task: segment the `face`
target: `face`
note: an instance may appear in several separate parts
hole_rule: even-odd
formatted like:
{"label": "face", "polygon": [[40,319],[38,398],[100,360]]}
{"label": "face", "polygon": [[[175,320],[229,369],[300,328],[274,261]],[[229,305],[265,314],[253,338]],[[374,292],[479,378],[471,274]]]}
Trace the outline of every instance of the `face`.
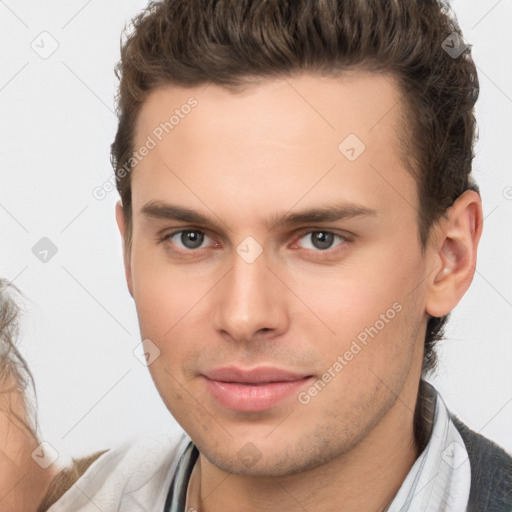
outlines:
{"label": "face", "polygon": [[[211,84],[197,88],[163,87],[151,93],[141,111],[136,130],[135,148],[151,146],[132,173],[133,228],[131,252],[126,262],[129,287],[136,304],[142,337],[146,341],[152,377],[165,404],[208,460],[224,470],[244,474],[285,475],[313,467],[349,452],[389,417],[412,416],[399,400],[416,386],[420,376],[425,323],[425,288],[423,281],[429,270],[418,239],[416,182],[404,166],[404,152],[399,140],[404,114],[398,88],[391,77],[354,71],[336,79],[307,75],[269,81],[235,93]],[[175,113],[171,129],[161,127]]]}

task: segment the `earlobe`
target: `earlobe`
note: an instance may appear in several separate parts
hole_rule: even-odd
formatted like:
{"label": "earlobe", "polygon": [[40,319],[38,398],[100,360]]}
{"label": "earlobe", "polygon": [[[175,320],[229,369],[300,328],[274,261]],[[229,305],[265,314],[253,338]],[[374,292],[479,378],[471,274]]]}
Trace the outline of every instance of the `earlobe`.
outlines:
{"label": "earlobe", "polygon": [[117,225],[122,239],[122,245],[123,257],[125,272],[125,276],[129,292],[133,298],[133,289],[131,268],[130,255],[127,249],[126,244],[126,240],[125,236],[126,232],[126,220],[124,210],[121,201],[117,201],[116,206],[116,213],[115,211]]}
{"label": "earlobe", "polygon": [[431,316],[440,317],[449,313],[461,299],[469,287],[473,278],[476,266],[477,249],[481,234],[483,218],[480,195],[474,191],[468,190],[461,195],[448,210],[445,219],[436,227],[437,233],[435,237],[436,243],[433,249],[433,258],[435,270],[432,274],[427,297],[426,312]]}

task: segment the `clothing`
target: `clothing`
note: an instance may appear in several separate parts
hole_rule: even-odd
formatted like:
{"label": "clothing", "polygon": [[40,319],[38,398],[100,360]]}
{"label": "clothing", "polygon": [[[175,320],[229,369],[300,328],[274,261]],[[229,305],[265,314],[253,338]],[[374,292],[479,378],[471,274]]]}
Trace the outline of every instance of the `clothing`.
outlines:
{"label": "clothing", "polygon": [[150,435],[124,443],[100,456],[63,496],[49,508],[47,512],[159,512],[163,510],[167,494],[180,457],[190,440],[188,436],[180,431],[167,435],[162,433]]}
{"label": "clothing", "polygon": [[468,508],[467,512],[512,512],[512,458],[501,447],[470,429],[459,420],[456,416],[452,415],[452,420],[464,440],[469,455],[471,470],[471,489]]}
{"label": "clothing", "polygon": [[408,511],[435,512],[439,511],[452,512],[466,511],[470,493],[471,475],[469,459],[465,444],[451,419],[450,414],[439,394],[437,398],[433,422],[433,429],[427,446],[414,463],[397,494],[386,512],[403,512]]}
{"label": "clothing", "polygon": [[165,503],[164,512],[190,512],[194,512],[190,508],[186,510],[186,499],[188,483],[194,466],[199,456],[199,452],[192,441],[190,441],[180,459]]}
{"label": "clothing", "polygon": [[[427,446],[415,462],[386,512],[439,512],[462,512],[466,510],[470,494],[471,474],[468,455],[464,442],[456,428],[442,399],[438,395],[436,404],[431,435]],[[180,459],[166,505],[165,512],[185,512],[185,500],[188,481],[199,452],[191,441]]]}
{"label": "clothing", "polygon": [[[472,431],[448,411],[442,399],[434,390],[436,397],[432,431],[426,447],[415,462],[386,512],[512,512],[512,458],[493,443]],[[126,512],[184,512],[186,492],[190,475],[199,453],[186,433],[170,436],[147,438],[134,443],[128,443],[101,456],[63,497],[50,508],[49,512]]]}

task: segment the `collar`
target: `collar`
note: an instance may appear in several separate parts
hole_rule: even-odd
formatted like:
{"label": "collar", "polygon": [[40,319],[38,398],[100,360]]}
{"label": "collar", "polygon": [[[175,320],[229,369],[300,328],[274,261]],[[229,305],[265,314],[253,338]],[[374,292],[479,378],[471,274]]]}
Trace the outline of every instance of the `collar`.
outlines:
{"label": "collar", "polygon": [[450,416],[449,412],[442,398],[432,386],[425,382],[431,396],[435,397],[435,408],[431,433],[427,445],[410,470],[398,492],[386,512],[405,512],[409,511],[428,512],[442,511],[447,512],[465,512],[468,504],[471,480],[470,465],[467,451],[464,443]]}
{"label": "collar", "polygon": [[190,441],[180,459],[165,503],[164,512],[185,512],[186,500],[188,485],[191,473],[199,455],[199,451],[195,446],[192,441]]}
{"label": "collar", "polygon": [[[434,512],[442,510],[446,512],[459,512],[466,511],[469,498],[471,479],[469,459],[465,445],[451,418],[447,408],[439,393],[428,382],[422,381],[423,390],[430,406],[423,418],[426,423],[425,429],[429,436],[423,451],[413,465],[394,499],[384,512]],[[200,453],[191,440],[179,461],[165,505],[164,512],[185,512],[187,489],[190,475]]]}

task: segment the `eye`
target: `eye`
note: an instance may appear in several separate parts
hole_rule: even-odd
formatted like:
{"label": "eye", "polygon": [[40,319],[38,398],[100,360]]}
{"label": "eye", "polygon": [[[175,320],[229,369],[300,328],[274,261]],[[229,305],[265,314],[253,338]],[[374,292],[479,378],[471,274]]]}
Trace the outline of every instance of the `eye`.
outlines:
{"label": "eye", "polygon": [[183,230],[167,235],[164,240],[169,240],[180,249],[192,250],[200,248],[204,241],[212,241],[204,232],[197,230]]}
{"label": "eye", "polygon": [[[303,248],[324,251],[330,249],[339,245],[345,242],[345,238],[340,235],[327,231],[318,230],[316,231],[312,231],[304,235],[299,239],[305,241],[300,244]],[[335,244],[336,240],[339,242]]]}
{"label": "eye", "polygon": [[[304,233],[299,239],[298,245],[303,248],[320,252],[329,250],[343,244],[348,240],[345,237],[329,231],[319,230]],[[162,241],[170,241],[176,247],[181,250],[188,251],[192,251],[211,244],[215,245],[215,242],[202,231],[195,229],[188,229],[179,231],[166,235]]]}

